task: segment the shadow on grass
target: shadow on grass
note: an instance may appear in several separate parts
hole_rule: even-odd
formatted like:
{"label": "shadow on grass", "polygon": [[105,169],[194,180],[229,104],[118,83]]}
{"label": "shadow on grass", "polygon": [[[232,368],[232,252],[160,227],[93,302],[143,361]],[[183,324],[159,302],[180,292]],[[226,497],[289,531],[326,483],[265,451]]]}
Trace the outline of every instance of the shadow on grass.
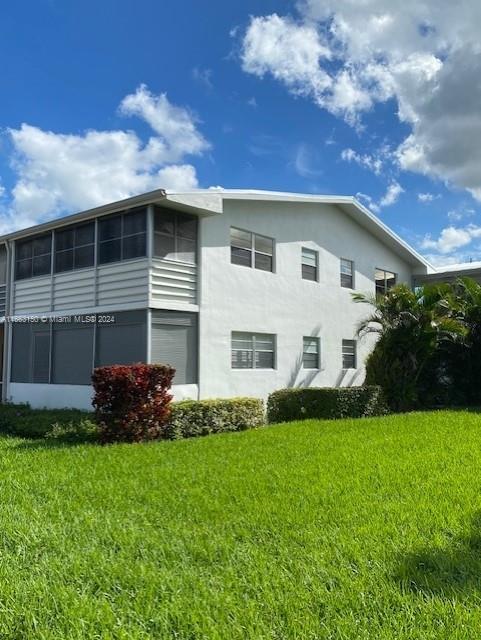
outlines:
{"label": "shadow on grass", "polygon": [[453,539],[452,543],[445,547],[429,549],[423,549],[403,556],[395,576],[401,587],[405,591],[409,591],[429,596],[439,596],[449,598],[462,598],[475,594],[481,595],[481,512],[477,512],[468,535]]}

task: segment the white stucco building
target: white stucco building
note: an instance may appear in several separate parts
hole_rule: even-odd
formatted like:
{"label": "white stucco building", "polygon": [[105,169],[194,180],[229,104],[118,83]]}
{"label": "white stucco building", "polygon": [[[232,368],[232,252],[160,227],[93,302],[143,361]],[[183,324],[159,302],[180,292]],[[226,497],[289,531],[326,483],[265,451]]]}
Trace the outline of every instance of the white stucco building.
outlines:
{"label": "white stucco building", "polygon": [[410,283],[434,270],[422,257],[352,197],[325,196],[242,190],[212,190],[167,194],[159,190],[0,237],[0,312],[5,315],[0,338],[3,342],[3,401],[28,402],[35,407],[91,406],[90,376],[93,366],[144,361],[170,363],[177,369],[174,390],[177,399],[240,396],[266,396],[270,391],[291,385],[342,386],[363,383],[363,364],[372,344],[355,336],[358,323],[369,309],[352,301],[353,290],[374,294],[400,282]]}

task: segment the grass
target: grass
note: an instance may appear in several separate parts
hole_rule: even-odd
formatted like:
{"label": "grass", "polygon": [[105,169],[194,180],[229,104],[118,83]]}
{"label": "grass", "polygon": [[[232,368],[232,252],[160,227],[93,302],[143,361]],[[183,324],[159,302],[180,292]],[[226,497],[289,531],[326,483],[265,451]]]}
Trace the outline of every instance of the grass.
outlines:
{"label": "grass", "polygon": [[139,639],[286,640],[297,639],[429,639],[478,637],[481,620],[481,416],[466,412],[435,412],[372,419],[298,423],[198,439],[142,445],[68,447],[11,438],[0,438],[0,636],[1,640]]}

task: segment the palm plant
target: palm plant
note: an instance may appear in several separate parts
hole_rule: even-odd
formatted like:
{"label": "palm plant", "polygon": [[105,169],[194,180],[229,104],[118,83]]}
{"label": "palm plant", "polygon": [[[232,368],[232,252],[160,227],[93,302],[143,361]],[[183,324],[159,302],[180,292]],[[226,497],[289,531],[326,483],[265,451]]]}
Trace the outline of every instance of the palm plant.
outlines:
{"label": "palm plant", "polygon": [[433,402],[440,389],[450,384],[442,355],[447,346],[464,341],[467,333],[458,301],[451,286],[447,285],[426,285],[413,290],[405,285],[395,286],[383,296],[374,297],[358,293],[353,295],[355,302],[367,304],[373,308],[372,313],[363,320],[358,328],[358,335],[363,336],[374,333],[379,337],[366,365],[366,383],[382,385],[392,410],[402,411]]}
{"label": "palm plant", "polygon": [[452,284],[453,296],[458,313],[463,320],[466,330],[466,337],[461,347],[453,350],[451,356],[450,364],[452,375],[457,381],[457,386],[463,393],[465,401],[469,404],[481,404],[481,284],[469,278],[459,278]]}

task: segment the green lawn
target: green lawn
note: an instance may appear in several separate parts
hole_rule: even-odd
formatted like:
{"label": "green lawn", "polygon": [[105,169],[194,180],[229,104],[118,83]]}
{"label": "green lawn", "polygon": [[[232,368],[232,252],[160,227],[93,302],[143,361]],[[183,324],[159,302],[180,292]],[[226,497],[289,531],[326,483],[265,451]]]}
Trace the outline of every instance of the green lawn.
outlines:
{"label": "green lawn", "polygon": [[143,445],[57,447],[16,439],[0,438],[0,639],[133,639],[156,638],[239,640],[286,639],[381,639],[478,638],[481,625],[481,414],[458,412],[440,412],[361,420],[299,423],[198,439]]}

